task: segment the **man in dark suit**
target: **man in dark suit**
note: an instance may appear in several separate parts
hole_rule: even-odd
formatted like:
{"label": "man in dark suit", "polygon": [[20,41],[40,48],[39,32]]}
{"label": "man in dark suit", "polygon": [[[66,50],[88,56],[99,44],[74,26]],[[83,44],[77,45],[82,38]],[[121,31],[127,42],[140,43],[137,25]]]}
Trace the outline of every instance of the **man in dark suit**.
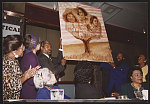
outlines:
{"label": "man in dark suit", "polygon": [[40,63],[42,68],[47,68],[49,69],[54,73],[57,80],[57,82],[59,78],[63,76],[60,74],[64,73],[66,61],[67,60],[63,59],[62,53],[59,48],[58,56],[56,57],[52,57],[51,53],[52,53],[51,43],[48,41],[42,41],[41,44],[41,51],[38,56]]}

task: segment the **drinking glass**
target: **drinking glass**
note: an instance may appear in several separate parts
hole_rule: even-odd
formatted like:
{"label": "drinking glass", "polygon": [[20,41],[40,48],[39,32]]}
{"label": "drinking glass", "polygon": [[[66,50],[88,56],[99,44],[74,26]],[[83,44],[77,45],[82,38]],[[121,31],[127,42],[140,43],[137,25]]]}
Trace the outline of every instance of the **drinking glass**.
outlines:
{"label": "drinking glass", "polygon": [[143,89],[141,87],[140,89],[136,89],[134,92],[135,95],[137,99],[143,100],[143,96],[142,91]]}

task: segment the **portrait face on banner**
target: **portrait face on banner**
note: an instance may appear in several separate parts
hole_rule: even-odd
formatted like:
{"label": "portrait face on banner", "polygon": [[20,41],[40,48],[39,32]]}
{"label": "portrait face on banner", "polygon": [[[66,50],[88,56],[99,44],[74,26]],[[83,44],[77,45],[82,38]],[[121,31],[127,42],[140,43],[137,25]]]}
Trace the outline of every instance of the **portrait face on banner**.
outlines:
{"label": "portrait face on banner", "polygon": [[101,12],[101,10],[90,6],[84,5],[78,3],[72,2],[60,2],[58,3],[59,7],[59,13],[60,21],[61,35],[62,41],[63,55],[65,59],[70,60],[84,60],[88,61],[107,62],[113,62],[113,60],[109,43],[107,35],[105,28],[104,23]]}

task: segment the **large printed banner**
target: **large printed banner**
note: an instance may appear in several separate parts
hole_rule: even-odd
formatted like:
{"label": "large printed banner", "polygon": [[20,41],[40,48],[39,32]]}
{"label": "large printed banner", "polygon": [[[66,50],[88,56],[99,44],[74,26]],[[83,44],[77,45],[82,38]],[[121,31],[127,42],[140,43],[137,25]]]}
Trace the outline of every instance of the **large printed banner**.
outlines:
{"label": "large printed banner", "polygon": [[101,11],[101,10],[90,6],[84,5],[78,3],[72,2],[60,2],[58,3],[59,7],[60,24],[61,30],[61,34],[63,50],[63,56],[68,60],[83,60],[92,61],[109,62],[113,62],[113,60],[109,43],[102,16]]}
{"label": "large printed banner", "polygon": [[6,23],[3,23],[2,26],[2,33],[3,37],[7,37],[5,36],[10,35],[16,34],[20,35],[20,26]]}

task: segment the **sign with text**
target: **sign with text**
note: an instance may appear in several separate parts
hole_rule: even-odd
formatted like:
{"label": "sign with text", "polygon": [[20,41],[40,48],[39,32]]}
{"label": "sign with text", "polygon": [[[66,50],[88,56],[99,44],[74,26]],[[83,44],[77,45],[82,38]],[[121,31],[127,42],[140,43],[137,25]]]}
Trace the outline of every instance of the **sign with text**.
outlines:
{"label": "sign with text", "polygon": [[104,22],[102,17],[101,10],[90,6],[84,5],[78,3],[72,2],[60,2],[58,3],[59,7],[59,14],[60,20],[61,34],[63,51],[63,55],[65,59],[70,60],[83,60],[90,61],[109,62],[113,62],[113,60],[109,43],[107,36],[106,30],[105,29]]}
{"label": "sign with text", "polygon": [[3,23],[2,26],[2,33],[3,37],[7,37],[5,36],[10,35],[16,34],[20,35],[20,26],[6,23]]}

